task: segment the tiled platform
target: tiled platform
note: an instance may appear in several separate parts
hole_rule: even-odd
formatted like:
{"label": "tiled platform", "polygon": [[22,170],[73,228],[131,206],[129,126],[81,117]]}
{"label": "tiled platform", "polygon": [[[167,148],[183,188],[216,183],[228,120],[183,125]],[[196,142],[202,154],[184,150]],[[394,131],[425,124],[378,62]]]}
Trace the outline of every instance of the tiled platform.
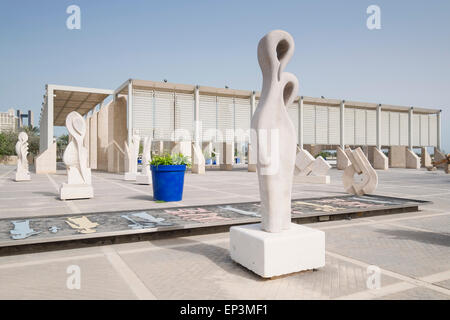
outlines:
{"label": "tiled platform", "polygon": [[[206,229],[210,232],[227,229],[233,225],[260,222],[260,202],[239,203],[165,208],[158,208],[134,211],[114,211],[41,217],[34,217],[18,219],[0,219],[0,248],[67,241],[78,241],[118,237],[137,235],[142,236],[154,233],[164,233],[170,231],[172,236],[177,231],[183,231],[195,229]],[[316,221],[323,221],[336,220],[354,217],[367,217],[375,215],[413,211],[417,211],[419,206],[428,203],[407,199],[378,196],[355,196],[348,195],[292,200],[292,218],[294,222],[301,223]],[[82,225],[87,222],[87,226]]]}

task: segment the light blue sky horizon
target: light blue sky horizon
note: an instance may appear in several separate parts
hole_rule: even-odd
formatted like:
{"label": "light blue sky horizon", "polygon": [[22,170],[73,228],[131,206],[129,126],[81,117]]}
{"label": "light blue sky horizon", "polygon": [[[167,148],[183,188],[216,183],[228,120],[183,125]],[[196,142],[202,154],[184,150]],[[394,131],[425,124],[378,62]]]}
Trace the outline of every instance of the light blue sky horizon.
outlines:
{"label": "light blue sky horizon", "polygon": [[[360,0],[338,1],[223,1],[201,0],[160,2],[139,0],[24,1],[4,1],[0,15],[0,112],[10,108],[32,110],[37,124],[44,88],[46,83],[115,89],[128,78],[195,84],[250,90],[260,90],[262,79],[256,56],[256,47],[260,38],[272,29],[284,29],[292,34],[296,43],[296,51],[286,70],[295,74],[300,82],[300,95],[313,96],[409,106],[443,109],[442,122],[442,148],[450,152],[450,130],[447,124],[450,119],[450,1],[370,1]],[[66,7],[76,3],[81,9],[81,30],[67,30],[66,25]],[[381,30],[368,30],[366,26],[366,9],[371,3],[381,7]]]}

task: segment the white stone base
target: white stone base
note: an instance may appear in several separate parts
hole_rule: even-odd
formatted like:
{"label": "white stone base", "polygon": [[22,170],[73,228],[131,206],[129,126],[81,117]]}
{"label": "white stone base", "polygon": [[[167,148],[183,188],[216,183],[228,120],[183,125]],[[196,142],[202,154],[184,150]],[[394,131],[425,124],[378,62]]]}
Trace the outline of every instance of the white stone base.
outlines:
{"label": "white stone base", "polygon": [[60,199],[63,200],[82,199],[89,198],[93,198],[94,194],[92,185],[84,184],[70,184],[63,183],[60,188]]}
{"label": "white stone base", "polygon": [[124,180],[129,181],[134,181],[136,180],[137,174],[135,173],[130,172],[126,172],[124,175]]}
{"label": "white stone base", "polygon": [[136,182],[140,184],[151,185],[152,183],[152,176],[150,175],[137,175],[136,178]]}
{"label": "white stone base", "polygon": [[330,184],[330,176],[315,176],[311,175],[307,176],[299,176],[301,175],[294,177],[295,182],[300,183],[322,184]]}
{"label": "white stone base", "polygon": [[241,226],[235,226],[230,228],[230,255],[233,260],[264,278],[268,278],[301,271],[319,268],[325,266],[325,232],[292,223],[290,229],[277,233],[271,233],[261,230],[261,224],[253,224]]}
{"label": "white stone base", "polygon": [[31,179],[30,174],[28,173],[16,172],[15,177],[15,181],[30,181]]}

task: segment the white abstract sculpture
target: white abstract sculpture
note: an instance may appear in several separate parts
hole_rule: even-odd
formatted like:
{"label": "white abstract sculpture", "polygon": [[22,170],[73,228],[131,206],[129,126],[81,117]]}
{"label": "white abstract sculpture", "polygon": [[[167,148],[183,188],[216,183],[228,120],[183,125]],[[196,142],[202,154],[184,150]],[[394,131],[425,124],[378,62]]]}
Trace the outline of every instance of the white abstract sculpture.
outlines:
{"label": "white abstract sculpture", "polygon": [[151,137],[148,136],[144,138],[143,152],[142,159],[142,168],[140,174],[136,176],[136,181],[141,184],[145,184],[148,185],[152,184],[152,176],[150,168],[151,156],[151,151],[152,141]]}
{"label": "white abstract sculpture", "polygon": [[[378,177],[376,172],[373,168],[361,149],[362,148],[358,148],[352,151],[351,149],[347,148],[345,151],[347,156],[349,159],[351,164],[345,169],[342,177],[345,190],[349,193],[357,195],[362,195],[372,193],[374,192],[377,186],[378,182]],[[360,182],[356,182],[354,179],[355,174],[359,175],[363,174],[363,178]]]}
{"label": "white abstract sculpture", "polygon": [[256,166],[260,189],[262,223],[242,226],[235,226],[230,229],[230,254],[232,259],[263,277],[272,277],[304,270],[322,267],[325,263],[325,232],[291,223],[291,198],[294,169],[296,157],[296,130],[288,115],[287,108],[293,102],[298,90],[298,80],[293,74],[283,72],[294,51],[294,41],[289,33],[279,30],[274,30],[261,39],[258,46],[258,59],[263,75],[263,83],[260,101],[251,121],[251,141],[256,152]]}
{"label": "white abstract sculpture", "polygon": [[28,162],[27,158],[28,150],[28,135],[24,132],[20,132],[18,136],[18,140],[15,147],[15,150],[18,158],[17,167],[15,178],[15,181],[27,181],[31,180],[30,174],[28,168]]}
{"label": "white abstract sculpture", "polygon": [[287,111],[286,107],[292,103],[298,91],[298,81],[294,74],[282,72],[294,53],[294,41],[288,32],[277,30],[271,32],[261,39],[258,46],[258,59],[263,75],[263,84],[259,102],[251,121],[252,137],[251,141],[256,144],[257,164],[261,202],[262,228],[269,232],[280,232],[291,227],[291,194],[296,154],[296,131]]}
{"label": "white abstract sculpture", "polygon": [[68,179],[68,183],[63,183],[60,188],[60,198],[64,200],[70,199],[93,198],[93,189],[91,183],[91,170],[88,166],[88,153],[86,149],[83,145],[83,140],[86,133],[86,123],[82,116],[74,110],[66,116],[66,127],[69,133],[69,142],[64,152],[63,160],[67,168]]}
{"label": "white abstract sculpture", "polygon": [[329,184],[330,182],[330,178],[327,174],[331,167],[325,159],[320,156],[315,158],[306,150],[297,147],[297,152],[295,168],[296,182],[314,183]]}
{"label": "white abstract sculpture", "polygon": [[137,172],[137,161],[139,153],[140,139],[139,135],[133,135],[129,146],[127,142],[125,142],[125,146],[126,162],[127,170],[124,175],[124,180],[136,180]]}

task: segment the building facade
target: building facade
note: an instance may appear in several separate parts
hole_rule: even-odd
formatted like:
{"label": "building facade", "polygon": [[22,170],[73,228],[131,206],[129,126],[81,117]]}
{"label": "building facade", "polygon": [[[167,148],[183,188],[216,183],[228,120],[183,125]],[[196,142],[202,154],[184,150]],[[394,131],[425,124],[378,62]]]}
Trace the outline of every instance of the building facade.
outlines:
{"label": "building facade", "polygon": [[[252,115],[259,103],[259,92],[232,89],[130,79],[114,90],[47,85],[40,121],[41,129],[41,149],[43,153],[53,145],[53,126],[63,126],[68,113],[75,110],[86,117],[88,132],[86,139],[86,145],[90,151],[91,168],[117,172],[122,170],[124,143],[130,140],[133,134],[153,137],[155,151],[171,150],[178,144],[185,145],[184,150],[189,154],[191,142],[199,143],[208,152],[214,149],[223,155],[230,152],[225,146],[230,143],[233,153],[245,159],[250,137],[250,124]],[[439,151],[441,143],[441,110],[411,106],[398,106],[383,104],[299,96],[286,108],[296,128],[298,145],[315,153],[322,149],[331,150],[348,146],[356,147],[397,150],[432,147]],[[229,162],[230,157],[223,157],[222,162]]]}
{"label": "building facade", "polygon": [[10,109],[6,112],[0,112],[0,132],[11,131],[15,131],[17,128],[17,117],[15,114],[14,109]]}

